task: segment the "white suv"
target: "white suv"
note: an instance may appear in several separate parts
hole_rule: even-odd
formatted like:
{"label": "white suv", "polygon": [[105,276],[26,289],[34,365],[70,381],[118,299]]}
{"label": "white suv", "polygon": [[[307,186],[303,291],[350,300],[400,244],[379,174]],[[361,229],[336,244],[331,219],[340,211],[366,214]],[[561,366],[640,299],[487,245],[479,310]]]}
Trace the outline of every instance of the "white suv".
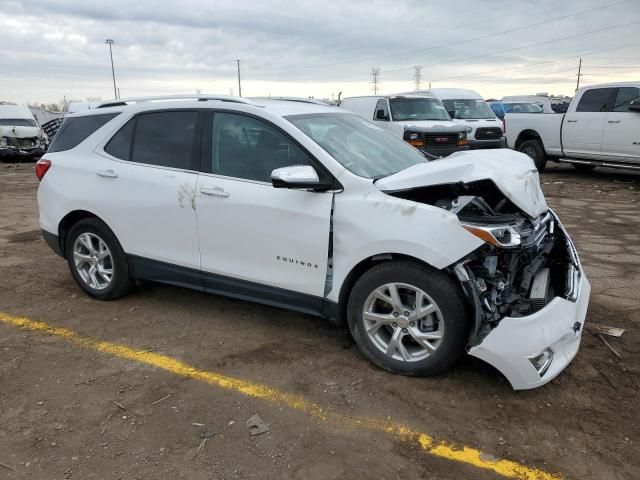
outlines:
{"label": "white suv", "polygon": [[526,155],[508,150],[460,152],[444,160],[428,161],[419,151],[365,119],[337,108],[299,101],[252,101],[239,98],[210,96],[192,99],[119,101],[66,117],[46,156],[38,162],[40,223],[45,241],[66,260],[77,284],[92,297],[110,301],[127,293],[138,279],[170,283],[321,316],[337,324],[346,324],[365,356],[382,368],[402,374],[429,375],[447,370],[465,351],[496,366],[517,390],[543,385],[568,365],[578,350],[590,289],[570,239],[544,199],[535,167]]}

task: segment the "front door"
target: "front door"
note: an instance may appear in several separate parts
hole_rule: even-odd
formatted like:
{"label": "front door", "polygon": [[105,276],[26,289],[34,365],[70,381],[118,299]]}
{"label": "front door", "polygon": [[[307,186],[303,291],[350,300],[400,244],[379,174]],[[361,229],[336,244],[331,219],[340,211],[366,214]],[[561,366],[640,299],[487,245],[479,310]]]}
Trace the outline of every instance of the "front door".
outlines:
{"label": "front door", "polygon": [[261,119],[237,113],[214,112],[212,122],[205,124],[204,132],[205,150],[202,170],[197,185],[197,212],[198,232],[201,248],[201,262],[205,284],[209,290],[306,311],[315,311],[324,295],[328,263],[332,193],[274,188],[271,184],[271,171],[280,167],[313,163],[309,155],[281,130]]}
{"label": "front door", "polygon": [[616,160],[640,163],[640,112],[629,111],[630,101],[640,101],[640,88],[636,87],[619,87],[612,109],[608,114],[604,130],[603,145],[603,154]]}

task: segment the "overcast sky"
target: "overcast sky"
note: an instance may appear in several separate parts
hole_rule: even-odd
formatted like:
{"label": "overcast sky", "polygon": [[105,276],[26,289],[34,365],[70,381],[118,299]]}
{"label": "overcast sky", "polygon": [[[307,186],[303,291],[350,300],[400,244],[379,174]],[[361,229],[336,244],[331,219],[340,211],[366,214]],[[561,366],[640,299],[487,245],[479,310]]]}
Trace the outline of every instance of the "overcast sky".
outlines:
{"label": "overcast sky", "polygon": [[370,68],[379,67],[381,93],[393,93],[415,89],[414,66],[422,65],[422,86],[474,88],[486,97],[543,92],[571,94],[575,88],[578,56],[583,55],[583,84],[640,79],[640,0],[463,0],[377,0],[217,1],[89,0],[0,0],[0,100],[46,102],[91,97],[114,98],[106,38],[114,39],[113,51],[117,84],[123,96],[192,93],[238,93],[235,59],[241,59],[243,96],[286,95],[325,97],[370,94]]}

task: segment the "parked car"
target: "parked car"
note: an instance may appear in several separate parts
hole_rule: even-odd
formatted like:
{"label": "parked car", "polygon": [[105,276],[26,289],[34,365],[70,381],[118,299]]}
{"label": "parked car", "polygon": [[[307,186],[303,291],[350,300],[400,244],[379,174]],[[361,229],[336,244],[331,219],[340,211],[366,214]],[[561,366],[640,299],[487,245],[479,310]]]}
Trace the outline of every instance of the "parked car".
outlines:
{"label": "parked car", "polygon": [[499,119],[504,121],[506,113],[533,113],[540,114],[544,112],[541,106],[533,102],[505,101],[495,101],[493,102],[488,102],[490,107],[498,119]]}
{"label": "parked car", "polygon": [[539,170],[543,170],[548,160],[570,162],[578,169],[592,169],[598,166],[632,169],[640,169],[640,82],[606,84],[583,87],[577,91],[570,104],[566,114],[542,115],[523,115],[512,113],[507,116],[506,129],[508,146],[531,156]]}
{"label": "parked car", "polygon": [[36,165],[40,222],[44,238],[54,251],[66,259],[73,279],[89,296],[102,300],[113,300],[129,292],[138,280],[158,281],[321,316],[338,325],[347,324],[362,353],[380,368],[406,375],[432,375],[446,370],[466,351],[498,368],[517,390],[546,384],[569,364],[579,348],[590,288],[571,240],[542,194],[534,165],[527,156],[508,149],[460,152],[447,159],[428,161],[420,152],[370,121],[338,108],[297,101],[252,101],[240,98],[208,96],[144,102],[120,100],[68,116],[47,153]]}
{"label": "parked car", "polygon": [[541,107],[543,113],[566,113],[569,104],[571,100],[571,97],[551,96],[546,93],[539,93],[534,95],[515,95],[503,97],[502,101],[507,102],[528,102],[537,104]]}
{"label": "parked car", "polygon": [[480,94],[472,90],[451,88],[435,88],[427,91],[440,99],[454,122],[465,127],[469,127],[467,131],[467,137],[470,148],[501,148],[504,144],[503,127],[502,123],[487,104]]}
{"label": "parked car", "polygon": [[44,152],[46,147],[46,139],[42,130],[38,125],[28,106],[5,104],[0,105],[0,106],[0,159],[9,158],[20,158],[41,156]]}
{"label": "parked car", "polygon": [[469,149],[467,137],[467,132],[472,129],[463,127],[452,121],[442,103],[437,97],[427,94],[401,94],[403,95],[350,97],[342,100],[339,107],[357,114],[366,119],[373,122],[392,134],[404,140],[424,152],[439,157],[447,156],[455,152]]}

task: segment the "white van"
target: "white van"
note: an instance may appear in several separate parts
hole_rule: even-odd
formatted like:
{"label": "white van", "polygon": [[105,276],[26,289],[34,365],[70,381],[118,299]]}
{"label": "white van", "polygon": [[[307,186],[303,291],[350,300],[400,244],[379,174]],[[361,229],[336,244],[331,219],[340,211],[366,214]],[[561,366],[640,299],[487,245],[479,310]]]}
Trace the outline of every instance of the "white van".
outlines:
{"label": "white van", "polygon": [[468,150],[466,130],[451,120],[445,108],[439,99],[431,95],[402,94],[389,96],[366,96],[345,98],[341,102],[340,107],[355,113],[368,120],[373,121],[385,130],[402,139],[424,152],[440,157],[446,156],[457,151]]}
{"label": "white van", "polygon": [[504,138],[503,125],[479,93],[468,89],[448,88],[436,88],[423,92],[432,94],[441,100],[454,122],[469,128],[467,131],[469,147],[474,148],[499,148],[504,146]]}

